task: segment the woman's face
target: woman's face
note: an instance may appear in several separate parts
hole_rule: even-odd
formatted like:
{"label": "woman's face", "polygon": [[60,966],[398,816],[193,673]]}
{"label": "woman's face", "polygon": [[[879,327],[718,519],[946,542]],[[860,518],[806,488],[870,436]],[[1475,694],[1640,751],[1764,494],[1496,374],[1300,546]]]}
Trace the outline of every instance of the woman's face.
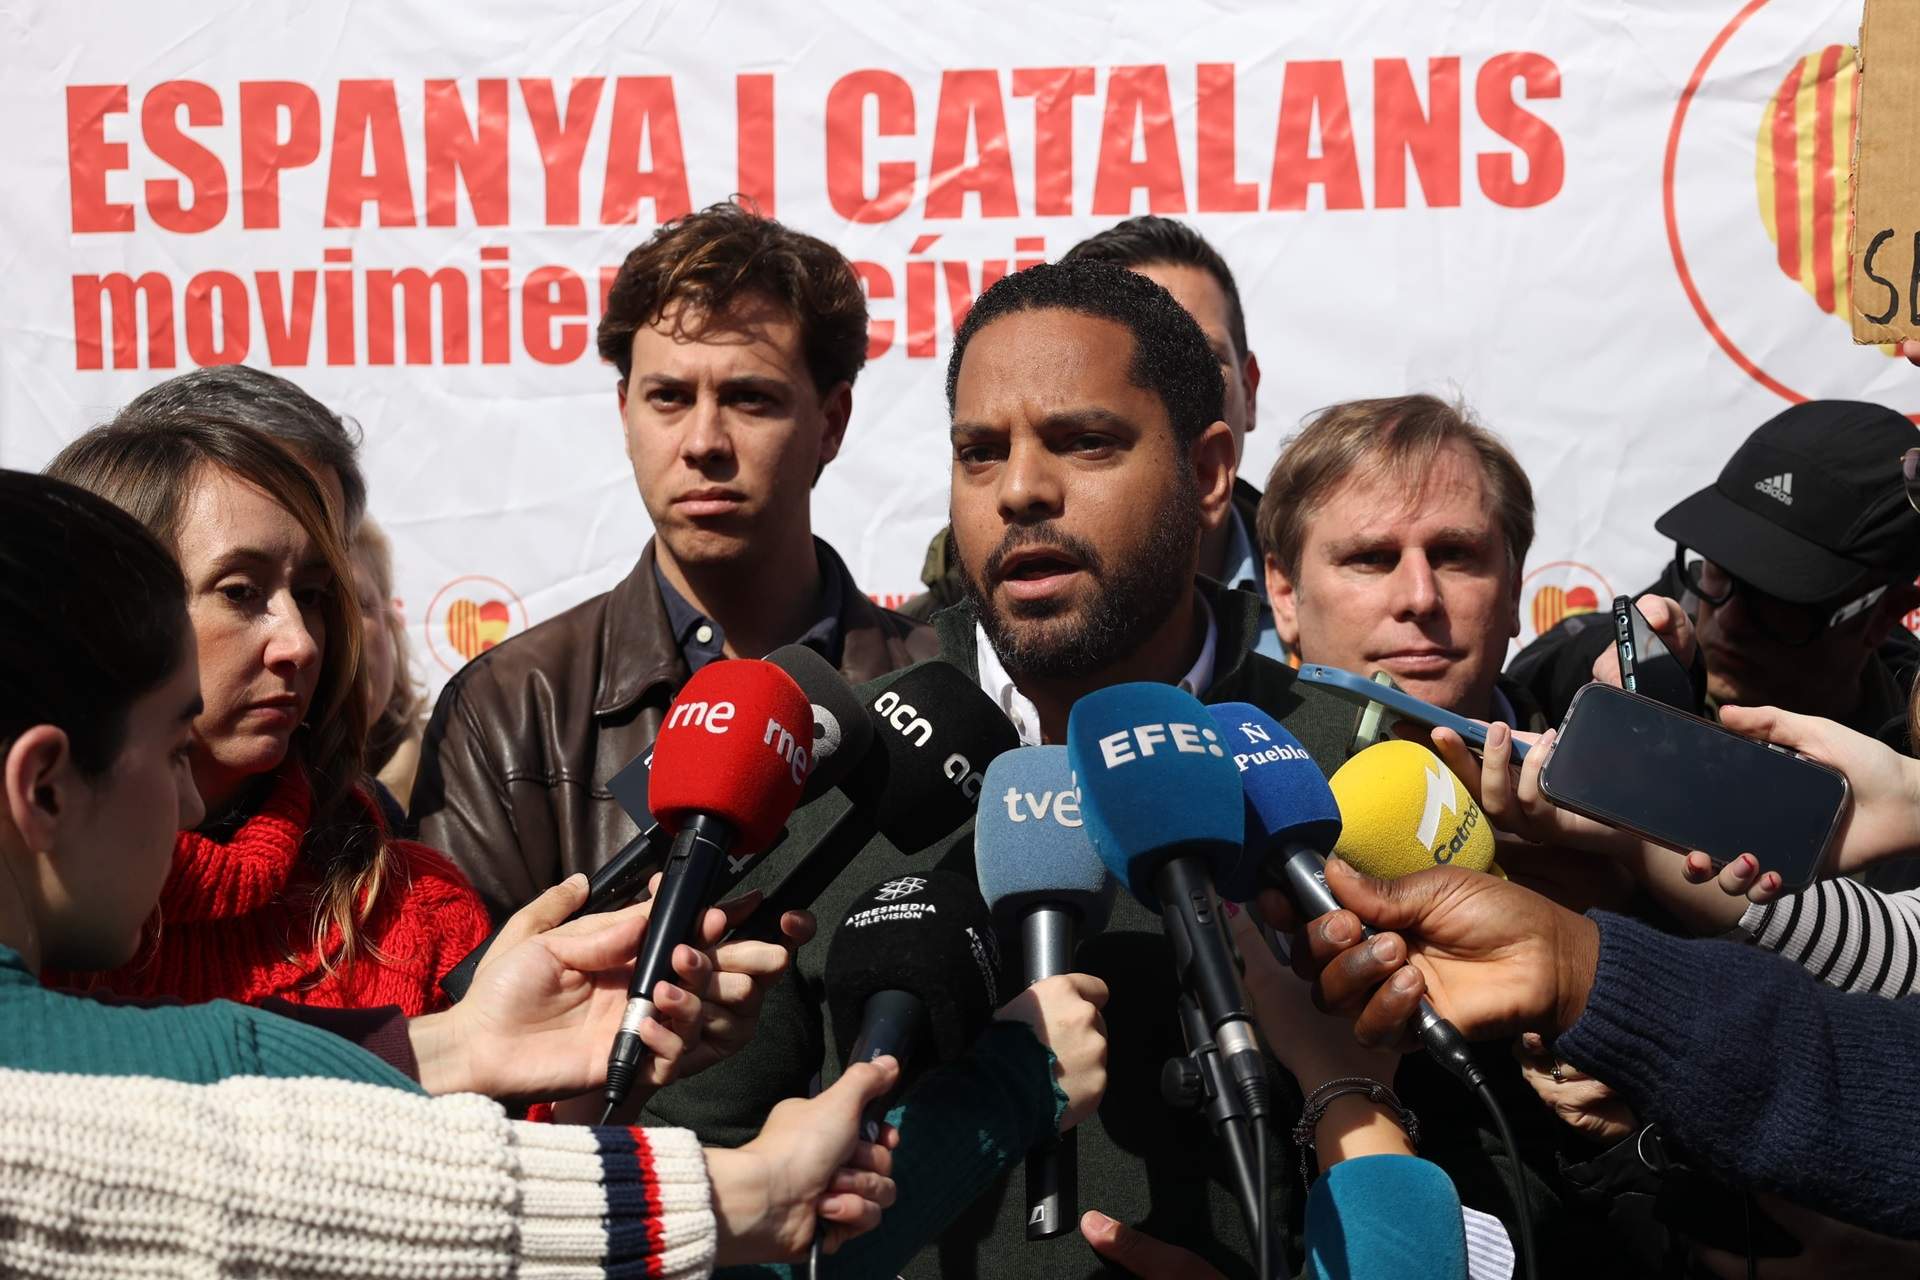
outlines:
{"label": "woman's face", "polygon": [[319,549],[295,517],[258,487],[222,469],[208,467],[201,470],[186,500],[176,549],[188,586],[190,615],[197,640],[204,710],[194,723],[194,777],[209,808],[218,811],[248,779],[275,769],[285,759],[294,732],[306,718],[321,672],[327,636],[322,604],[335,581]]}
{"label": "woman's face", "polygon": [[124,742],[113,764],[98,778],[80,780],[76,791],[83,799],[69,820],[63,820],[42,891],[48,908],[44,962],[70,969],[112,968],[129,961],[138,947],[142,925],[153,910],[170,869],[176,832],[200,823],[205,813],[192,777],[193,725],[200,708],[199,679],[190,636],[177,669],[162,684],[136,701],[128,713]]}
{"label": "woman's face", "polygon": [[391,696],[395,679],[396,657],[393,630],[393,607],[390,600],[380,591],[377,577],[367,561],[367,553],[356,547],[352,558],[355,578],[356,598],[362,621],[362,665],[368,704],[367,723],[372,725],[385,709]]}

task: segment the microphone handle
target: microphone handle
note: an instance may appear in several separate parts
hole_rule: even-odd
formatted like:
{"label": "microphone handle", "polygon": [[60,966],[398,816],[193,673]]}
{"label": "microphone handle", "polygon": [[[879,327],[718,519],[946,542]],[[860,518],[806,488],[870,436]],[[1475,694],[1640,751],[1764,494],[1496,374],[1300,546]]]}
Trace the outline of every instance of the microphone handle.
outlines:
{"label": "microphone handle", "polygon": [[1174,951],[1177,977],[1198,1003],[1226,1071],[1243,1096],[1249,1116],[1258,1123],[1268,1112],[1268,1084],[1264,1059],[1255,1037],[1238,975],[1221,922],[1222,917],[1206,864],[1192,855],[1172,858],[1155,873],[1154,890],[1160,898],[1165,932]]}
{"label": "microphone handle", "polygon": [[[1077,1145],[1073,1131],[1043,1140],[1027,1157],[1025,1172],[1028,1209],[1026,1228],[1027,1240],[1051,1239],[1077,1227]],[[1028,907],[1020,922],[1026,986],[1030,987],[1041,980],[1071,972],[1074,949],[1075,918],[1073,913],[1048,902]]]}
{"label": "microphone handle", "polygon": [[901,990],[884,990],[869,996],[864,1008],[862,1023],[843,1067],[889,1055],[895,1057],[901,1068],[893,1089],[869,1103],[862,1115],[861,1138],[869,1142],[877,1139],[880,1127],[902,1088],[914,1050],[926,1027],[927,1011],[923,1000],[916,994]]}
{"label": "microphone handle", "polygon": [[[1279,876],[1296,908],[1309,920],[1343,908],[1326,883],[1324,857],[1319,851],[1305,846],[1290,846]],[[1483,1086],[1486,1078],[1461,1034],[1422,997],[1415,1018],[1416,1031],[1429,1055],[1471,1089]],[[1362,921],[1363,937],[1373,937],[1378,931]]]}
{"label": "microphone handle", "polygon": [[[631,839],[605,864],[591,874],[587,901],[565,919],[570,922],[583,916],[624,907],[635,901],[644,890],[646,878],[657,860],[657,844],[665,829],[655,820],[650,820],[650,824]],[[440,988],[450,1001],[458,1003],[467,993],[478,967],[505,926],[496,928],[439,981]]]}
{"label": "microphone handle", "polygon": [[629,999],[609,1056],[606,1095],[612,1104],[623,1101],[645,1049],[639,1037],[640,1024],[656,1010],[650,995],[660,980],[675,981],[670,959],[678,944],[694,940],[700,915],[711,904],[713,879],[737,833],[729,822],[713,815],[695,814],[673,839],[629,988]]}

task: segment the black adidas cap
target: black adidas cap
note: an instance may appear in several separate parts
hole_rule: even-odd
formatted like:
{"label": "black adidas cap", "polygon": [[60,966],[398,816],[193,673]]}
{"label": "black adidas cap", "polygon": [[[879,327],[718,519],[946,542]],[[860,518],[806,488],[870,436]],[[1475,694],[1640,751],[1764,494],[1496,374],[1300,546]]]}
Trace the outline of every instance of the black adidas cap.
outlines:
{"label": "black adidas cap", "polygon": [[1735,577],[1787,602],[1811,605],[1863,593],[1878,583],[1913,580],[1920,571],[1920,517],[1906,499],[1901,462],[1905,450],[1920,445],[1920,432],[1909,419],[1883,406],[1853,401],[1817,400],[1794,405],[1759,427],[1735,452],[1714,484],[1681,501],[1656,521],[1656,530],[1719,564]]}

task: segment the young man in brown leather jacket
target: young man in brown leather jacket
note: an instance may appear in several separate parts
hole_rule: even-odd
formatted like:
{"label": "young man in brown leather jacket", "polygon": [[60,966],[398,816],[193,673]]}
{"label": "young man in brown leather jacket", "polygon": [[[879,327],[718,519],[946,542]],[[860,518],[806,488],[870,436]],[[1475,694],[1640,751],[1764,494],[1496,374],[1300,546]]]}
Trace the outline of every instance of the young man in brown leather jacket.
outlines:
{"label": "young man in brown leather jacket", "polygon": [[857,684],[936,652],[931,631],[869,602],[831,546],[811,535],[810,488],[841,446],[852,409],[852,387],[866,356],[867,320],[864,293],[850,264],[831,245],[725,202],[668,224],[628,255],[614,284],[597,334],[599,352],[619,370],[618,400],[629,459],[655,535],[622,583],[474,659],[445,686],[427,731],[412,813],[424,840],[447,852],[474,882],[497,922],[567,874],[595,871],[636,831],[607,788],[609,779],[651,745],[666,707],[695,670],[720,657],[757,657],[793,641],[813,647]]}

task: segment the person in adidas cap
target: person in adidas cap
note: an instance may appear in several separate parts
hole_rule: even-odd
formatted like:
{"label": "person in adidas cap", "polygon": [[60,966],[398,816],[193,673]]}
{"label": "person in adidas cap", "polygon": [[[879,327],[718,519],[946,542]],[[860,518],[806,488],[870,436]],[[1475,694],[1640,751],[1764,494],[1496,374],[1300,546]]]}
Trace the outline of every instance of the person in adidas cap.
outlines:
{"label": "person in adidas cap", "polygon": [[[1705,662],[1707,704],[1771,705],[1835,720],[1911,754],[1905,711],[1920,658],[1920,644],[1900,623],[1920,601],[1920,513],[1909,500],[1904,459],[1920,442],[1914,423],[1886,407],[1862,402],[1817,399],[1790,407],[1756,429],[1731,457],[1715,482],[1682,500],[1656,520],[1655,529],[1676,544],[1675,557],[1660,580],[1641,594],[1677,599],[1691,616]],[[1610,613],[1601,611],[1564,622],[1523,650],[1507,668],[1556,721],[1612,642]],[[1655,627],[1663,629],[1663,605],[1642,605]]]}

